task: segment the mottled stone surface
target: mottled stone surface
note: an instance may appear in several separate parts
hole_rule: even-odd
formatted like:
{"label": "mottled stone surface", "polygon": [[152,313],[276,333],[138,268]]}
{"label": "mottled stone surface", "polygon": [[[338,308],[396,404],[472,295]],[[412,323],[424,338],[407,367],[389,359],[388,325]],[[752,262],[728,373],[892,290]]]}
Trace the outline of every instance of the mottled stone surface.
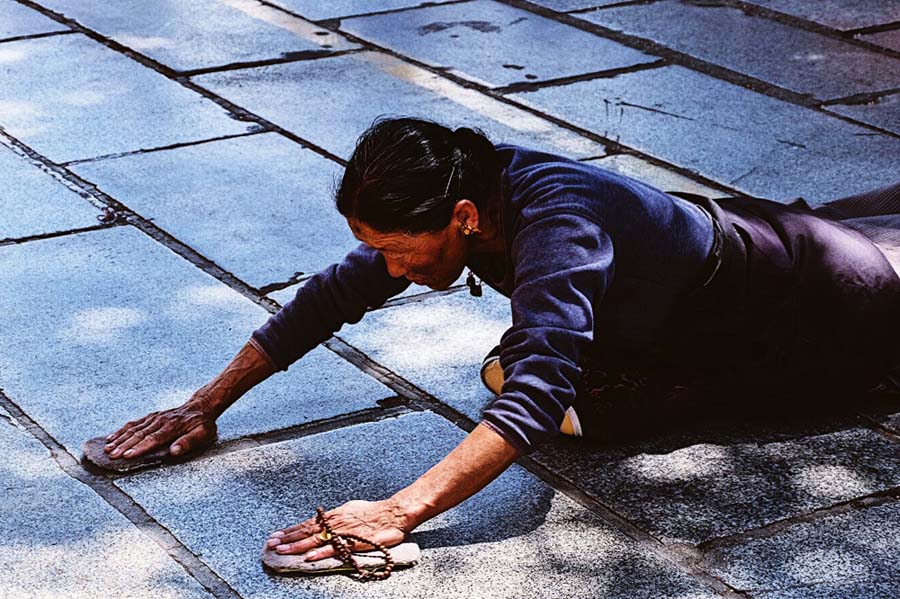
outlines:
{"label": "mottled stone surface", "polygon": [[626,67],[653,61],[657,58],[611,41],[540,16],[495,2],[476,0],[468,3],[434,6],[406,12],[344,20],[341,25],[342,30],[437,67],[444,68],[465,78],[493,87],[538,81]]}
{"label": "mottled stone surface", "polygon": [[705,557],[706,566],[736,588],[752,590],[754,596],[799,598],[804,597],[852,597],[857,598],[896,597],[900,592],[900,580],[897,575],[900,568],[900,503],[892,503],[853,511],[787,527],[768,538],[748,540],[737,545],[713,550]]}
{"label": "mottled stone surface", "polygon": [[44,171],[35,163],[4,146],[0,145],[0,200],[0,241],[91,226],[99,224],[96,217],[100,212],[86,200]]}
{"label": "mottled stone surface", "polygon": [[794,105],[680,67],[674,66],[516,94],[514,98],[614,140],[753,195],[786,201],[802,196],[814,204],[895,182],[896,178],[896,159],[900,149],[900,139],[878,134],[809,109]]}
{"label": "mottled stone surface", "polygon": [[802,420],[790,422],[774,414],[769,422],[756,422],[740,415],[716,424],[698,424],[695,431],[677,427],[648,441],[604,447],[566,440],[540,451],[536,458],[639,526],[667,542],[697,543],[747,530],[898,486],[900,479],[897,444],[867,429],[855,428],[851,422],[816,423]]}
{"label": "mottled stone surface", "polygon": [[900,413],[896,413],[889,415],[881,415],[875,416],[879,421],[900,436]]}
{"label": "mottled stone surface", "polygon": [[895,133],[900,134],[900,93],[881,97],[876,101],[867,104],[835,105],[828,106],[827,110]]}
{"label": "mottled stone surface", "polygon": [[340,36],[251,0],[195,0],[175,3],[165,0],[120,0],[111,3],[89,2],[82,0],[42,0],[43,5],[175,70],[183,71],[270,59],[287,58],[309,52],[326,52],[356,47]]}
{"label": "mottled stone surface", "polygon": [[158,545],[86,486],[67,475],[55,463],[49,451],[24,430],[7,419],[5,412],[0,413],[0,452],[4,457],[0,470],[0,545],[0,596],[9,598],[32,597],[153,597],[177,599],[211,597]]}
{"label": "mottled stone surface", "polygon": [[656,165],[631,155],[620,154],[589,162],[601,168],[627,176],[649,184],[664,191],[678,191],[713,197],[721,197],[727,194],[696,182],[683,175]]}
{"label": "mottled stone surface", "polygon": [[873,43],[886,48],[900,52],[900,29],[896,29],[894,30],[859,36],[859,39]]}
{"label": "mottled stone surface", "polygon": [[326,2],[318,0],[277,0],[272,3],[313,20],[320,20],[376,12],[409,8],[427,4],[438,4],[441,0],[430,0],[426,2],[419,0],[330,0]]}
{"label": "mottled stone surface", "polygon": [[186,147],[76,165],[74,171],[234,275],[256,288],[289,280],[298,272],[310,275],[337,261],[359,244],[334,206],[333,191],[343,171],[339,165],[277,134],[270,133],[217,141]]}
{"label": "mottled stone surface", "polygon": [[372,312],[359,323],[340,332],[339,336],[383,365],[476,421],[494,395],[482,385],[479,372],[483,358],[500,341],[500,337],[512,323],[509,299],[486,288],[483,297],[475,298],[464,292],[438,297]]}
{"label": "mottled stone surface", "polygon": [[30,8],[11,0],[4,0],[0,5],[0,40],[22,36],[61,31],[66,31],[67,27],[53,20]]}
{"label": "mottled stone surface", "polygon": [[[16,342],[0,347],[3,388],[32,418],[75,455],[79,455],[84,440],[109,433],[130,420],[152,411],[177,406],[226,366],[255,329],[269,317],[267,312],[130,226],[0,248],[0,329],[16,332]],[[277,374],[251,391],[219,419],[219,436],[224,440],[280,428],[375,406],[375,401],[395,394],[324,348],[317,348],[284,374]]]}
{"label": "mottled stone surface", "polygon": [[532,3],[561,12],[587,9],[589,8],[606,6],[612,4],[620,3],[623,0],[530,0]]}
{"label": "mottled stone surface", "polygon": [[868,582],[852,583],[816,584],[787,589],[780,589],[773,591],[756,591],[753,596],[762,599],[895,599],[900,591],[900,585],[896,582]]}
{"label": "mottled stone surface", "polygon": [[495,142],[515,143],[580,158],[604,155],[603,146],[552,124],[540,118],[448,81],[434,74],[385,54],[365,52],[358,54],[201,76],[193,79],[199,84],[341,157],[349,157],[359,135],[379,116],[413,116],[435,120],[449,126],[481,127]]}
{"label": "mottled stone surface", "polygon": [[[670,48],[799,93],[808,94],[820,99],[835,98],[890,89],[900,85],[900,60],[879,54],[823,34],[807,31],[760,17],[748,15],[738,8],[712,5],[700,5],[682,0],[613,8],[587,13],[580,17],[609,28],[654,41]],[[748,46],[753,46],[755,51],[747,52]]]}
{"label": "mottled stone surface", "polygon": [[220,107],[196,93],[120,54],[80,35],[64,35],[5,43],[0,51],[0,120],[5,130],[52,160],[61,162],[245,132],[255,125],[233,119]]}
{"label": "mottled stone surface", "polygon": [[[282,578],[264,574],[259,567],[259,547],[270,532],[311,516],[318,505],[333,507],[351,499],[386,497],[414,480],[455,446],[464,434],[434,414],[414,414],[387,420],[141,474],[117,482],[244,597],[357,597],[361,586],[345,577]],[[622,599],[640,597],[703,598],[715,596],[603,524],[598,518],[515,465],[495,482],[460,506],[422,525],[415,535],[423,553],[420,565],[394,573],[389,580],[365,587],[368,597],[433,597],[437,588],[441,597],[572,597],[590,595]]]}
{"label": "mottled stone surface", "polygon": [[847,30],[900,21],[900,0],[878,0],[874,3],[870,0],[819,0],[809,1],[787,0],[749,0],[747,4],[752,4],[825,25],[840,30]]}

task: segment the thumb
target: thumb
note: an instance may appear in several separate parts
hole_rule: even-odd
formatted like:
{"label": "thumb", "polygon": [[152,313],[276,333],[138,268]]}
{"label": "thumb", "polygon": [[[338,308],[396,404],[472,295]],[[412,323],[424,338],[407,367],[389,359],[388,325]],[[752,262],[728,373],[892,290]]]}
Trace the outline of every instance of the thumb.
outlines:
{"label": "thumb", "polygon": [[174,456],[185,454],[210,444],[215,439],[216,431],[215,425],[210,426],[205,424],[197,426],[175,440],[171,445],[169,449],[170,454]]}

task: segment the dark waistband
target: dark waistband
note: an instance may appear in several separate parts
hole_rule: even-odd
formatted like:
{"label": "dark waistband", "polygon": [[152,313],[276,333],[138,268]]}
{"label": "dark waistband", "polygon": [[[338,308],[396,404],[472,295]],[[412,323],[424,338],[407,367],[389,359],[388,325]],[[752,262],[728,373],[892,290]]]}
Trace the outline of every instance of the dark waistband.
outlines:
{"label": "dark waistband", "polygon": [[735,260],[734,253],[741,255],[742,241],[733,233],[730,237],[725,230],[734,231],[728,225],[729,221],[727,216],[715,201],[704,196],[683,192],[667,192],[670,194],[690,202],[709,218],[713,229],[713,241],[708,255],[695,280],[688,288],[687,295],[692,296],[700,293],[705,289],[716,286],[716,282],[729,277],[723,270],[727,271]]}

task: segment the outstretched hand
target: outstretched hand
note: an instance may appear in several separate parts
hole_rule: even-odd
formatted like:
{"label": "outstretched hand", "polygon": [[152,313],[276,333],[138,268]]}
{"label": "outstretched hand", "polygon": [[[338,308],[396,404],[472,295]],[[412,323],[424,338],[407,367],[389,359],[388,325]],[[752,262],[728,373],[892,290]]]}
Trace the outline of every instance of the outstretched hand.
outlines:
{"label": "outstretched hand", "polygon": [[137,420],[128,423],[116,432],[106,438],[107,444],[104,448],[111,458],[135,458],[170,443],[169,452],[173,457],[213,443],[217,433],[215,418],[201,402],[189,401],[183,405],[173,409],[152,413]]}
{"label": "outstretched hand", "polygon": [[[412,528],[406,516],[393,499],[373,502],[357,500],[348,502],[337,508],[326,512],[327,521],[336,535],[352,534],[388,547],[400,544]],[[316,518],[312,517],[302,523],[274,532],[266,543],[267,547],[280,554],[305,554],[306,561],[316,561],[337,555],[334,547],[318,535],[323,531]],[[373,549],[372,545],[357,543],[353,545],[353,552],[365,551]]]}

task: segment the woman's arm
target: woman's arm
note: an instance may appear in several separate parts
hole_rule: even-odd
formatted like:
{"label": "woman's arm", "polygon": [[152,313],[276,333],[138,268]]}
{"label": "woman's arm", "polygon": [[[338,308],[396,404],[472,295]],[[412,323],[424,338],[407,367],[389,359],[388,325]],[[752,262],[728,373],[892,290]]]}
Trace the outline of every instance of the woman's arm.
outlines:
{"label": "woman's arm", "polygon": [[247,342],[221,373],[194,393],[185,404],[173,409],[152,413],[140,419],[130,422],[108,437],[105,451],[113,458],[135,458],[167,443],[171,443],[170,452],[173,456],[185,453],[214,441],[216,433],[216,419],[231,405],[245,393],[275,372],[276,368],[264,353],[257,348],[254,342]]}
{"label": "woman's arm", "polygon": [[112,458],[135,458],[170,442],[171,455],[180,455],[215,441],[217,418],[242,395],[277,371],[283,370],[349,322],[358,322],[368,308],[378,306],[410,285],[405,278],[391,278],[381,255],[363,243],[348,254],[340,264],[332,265],[309,279],[298,291],[295,297],[253,334],[250,340],[218,376],[200,389],[183,405],[173,409],[153,413],[129,423],[108,437],[106,450]]}
{"label": "woman's arm", "polygon": [[[391,497],[381,501],[351,501],[326,513],[335,534],[354,534],[387,546],[396,545],[419,524],[455,506],[480,490],[502,473],[518,457],[518,450],[488,425],[481,423],[448,455],[414,482]],[[314,517],[300,524],[274,533],[267,544],[281,554],[295,554],[306,553],[306,560],[314,561],[336,555],[330,544],[316,549],[324,543],[315,536],[321,530]]]}
{"label": "woman's arm", "polygon": [[[555,211],[540,219],[535,218],[512,244],[517,286],[512,298],[513,326],[503,335],[501,360],[506,378],[502,394],[484,413],[484,420],[457,448],[413,484],[389,498],[377,502],[351,501],[327,513],[336,533],[355,534],[387,546],[398,544],[417,525],[468,498],[498,476],[518,455],[532,450],[537,443],[558,433],[564,412],[574,399],[580,354],[592,342],[594,325],[593,307],[600,299],[612,274],[613,251],[610,239],[594,222],[578,213]],[[300,555],[324,544],[315,536],[320,530],[314,517],[300,524],[274,533],[266,544],[280,553]],[[306,556],[314,561],[335,554],[329,544]]]}

